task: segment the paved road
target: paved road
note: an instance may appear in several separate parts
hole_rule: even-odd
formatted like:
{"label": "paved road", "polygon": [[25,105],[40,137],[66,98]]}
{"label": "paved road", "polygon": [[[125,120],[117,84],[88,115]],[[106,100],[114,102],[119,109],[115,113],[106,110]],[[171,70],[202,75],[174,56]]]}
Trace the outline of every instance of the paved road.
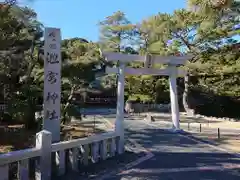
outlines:
{"label": "paved road", "polygon": [[[162,115],[154,116],[155,121],[154,124],[162,125],[164,124],[167,125],[168,123],[170,127],[171,125],[171,119],[170,115],[166,114],[164,115]],[[234,134],[236,133],[240,135],[240,129],[227,128],[223,126],[221,126],[219,127],[222,132],[228,134]],[[217,127],[211,127],[211,122],[209,128],[207,125],[207,120],[205,123],[201,123],[202,125],[202,130],[203,130],[207,132],[215,132],[217,131]],[[194,119],[189,123],[190,129],[199,131],[200,125],[200,123],[197,123],[197,119],[196,122]],[[185,129],[189,128],[188,127],[188,123],[183,121],[182,123],[180,122],[181,127]],[[135,116],[143,119],[146,116],[142,115],[137,115],[139,116]],[[213,125],[215,123],[213,122],[212,122]],[[185,117],[181,117],[179,118],[183,118]]]}
{"label": "paved road", "polygon": [[[169,132],[166,128],[160,129],[147,124],[141,120],[133,119],[135,120],[125,120],[126,132],[127,138],[131,139],[142,145],[145,148],[151,151],[154,155],[154,157],[130,169],[122,174],[116,174],[106,179],[109,180],[178,180],[240,180],[240,158],[237,158],[232,155],[222,152],[202,143],[194,141],[183,136],[182,135]],[[113,121],[115,118],[108,118]]]}
{"label": "paved road", "polygon": [[[151,123],[151,124],[159,126],[162,128],[170,128],[172,127],[172,123],[170,121],[162,120],[164,121],[159,120],[158,121],[152,122]],[[240,130],[238,129],[232,129],[221,127],[220,126],[220,130],[221,134],[231,134],[240,135]],[[143,120],[145,116],[140,115],[140,116],[137,115],[133,116],[129,116],[127,113],[125,116],[125,120]],[[208,133],[217,133],[217,128],[202,126],[202,131]],[[104,114],[102,115],[111,121],[115,121],[115,114],[110,113],[108,114]],[[190,130],[194,131],[199,132],[200,125],[194,124],[190,124]],[[185,123],[181,123],[180,125],[184,130],[188,129],[188,125]]]}
{"label": "paved road", "polygon": [[[133,140],[155,155],[154,157],[129,169],[122,173],[117,173],[105,179],[108,180],[177,180],[240,180],[240,159],[234,156],[216,149],[203,143],[192,140],[180,134],[172,133],[168,131],[169,125],[155,123],[159,128],[150,125],[137,117],[125,118],[126,138]],[[96,113],[104,115],[107,119],[113,123],[115,120],[113,113],[106,113],[104,110],[104,113]]]}

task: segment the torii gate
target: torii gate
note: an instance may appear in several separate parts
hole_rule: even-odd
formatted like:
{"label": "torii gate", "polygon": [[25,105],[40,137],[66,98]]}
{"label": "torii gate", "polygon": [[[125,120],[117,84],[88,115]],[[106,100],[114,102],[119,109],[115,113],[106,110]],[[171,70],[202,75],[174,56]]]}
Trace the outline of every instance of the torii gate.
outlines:
{"label": "torii gate", "polygon": [[[177,93],[177,87],[176,80],[178,76],[183,76],[187,73],[183,69],[179,69],[177,66],[185,64],[186,61],[192,57],[191,55],[181,56],[161,56],[149,55],[143,56],[139,55],[125,54],[109,52],[104,52],[101,54],[105,57],[106,61],[119,62],[119,66],[111,68],[109,67],[106,68],[106,73],[111,74],[118,73],[118,78],[117,101],[117,111],[115,125],[115,131],[119,134],[120,138],[120,146],[117,148],[120,153],[124,151],[124,128],[123,124],[124,116],[124,94],[125,74],[134,75],[158,75],[169,76],[170,92],[171,108],[173,128],[173,131],[180,131],[179,114],[179,109]],[[137,68],[139,69],[133,68],[125,67],[125,63],[133,62],[131,61],[137,61],[144,62],[144,68]],[[169,66],[164,69],[158,69],[152,68],[153,64],[157,64],[158,63],[162,64],[166,64]]]}

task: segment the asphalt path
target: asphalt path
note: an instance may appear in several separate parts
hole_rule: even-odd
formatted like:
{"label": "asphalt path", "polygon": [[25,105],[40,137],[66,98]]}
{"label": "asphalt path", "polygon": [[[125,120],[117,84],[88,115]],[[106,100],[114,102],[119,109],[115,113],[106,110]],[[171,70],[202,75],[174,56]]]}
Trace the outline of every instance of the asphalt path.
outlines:
{"label": "asphalt path", "polygon": [[[240,180],[240,158],[221,150],[208,145],[208,144],[191,139],[180,133],[174,133],[169,131],[170,125],[148,123],[137,117],[126,117],[124,122],[125,126],[126,139],[132,140],[149,151],[154,155],[153,157],[124,171],[118,172],[104,179],[109,180],[180,180]],[[104,109],[104,113],[97,113],[103,116],[112,123],[114,123],[115,119],[114,113],[107,113]],[[90,116],[94,114],[93,112]]]}
{"label": "asphalt path", "polygon": [[[148,122],[151,124],[159,126],[161,128],[168,128],[168,129],[172,127],[172,125],[171,121],[169,121],[158,119],[157,121],[153,122]],[[240,135],[240,130],[238,129],[232,129],[223,127],[219,127],[220,129],[220,133],[223,134],[231,134]],[[218,129],[218,128],[209,127],[207,126],[203,126],[203,124],[202,123],[201,129],[203,132],[210,133],[217,133]],[[145,116],[141,115],[138,115],[130,116],[127,114],[125,114],[125,120],[144,120]],[[192,131],[199,132],[200,126],[200,124],[192,123],[189,124],[189,130]],[[111,121],[115,121],[115,117],[116,115],[112,113],[108,113],[110,114],[103,114],[103,116]],[[186,130],[188,129],[188,124],[184,123],[180,123],[181,129],[182,127],[185,131]]]}
{"label": "asphalt path", "polygon": [[[180,180],[240,180],[240,158],[236,157],[233,155],[214,148],[205,143],[197,142],[181,134],[170,132],[167,126],[157,127],[147,123],[142,120],[135,118],[125,118],[125,128],[126,138],[133,140],[154,154],[154,157],[129,169],[123,173],[119,173],[107,178],[107,180]],[[115,118],[108,116],[108,120],[114,122]]]}

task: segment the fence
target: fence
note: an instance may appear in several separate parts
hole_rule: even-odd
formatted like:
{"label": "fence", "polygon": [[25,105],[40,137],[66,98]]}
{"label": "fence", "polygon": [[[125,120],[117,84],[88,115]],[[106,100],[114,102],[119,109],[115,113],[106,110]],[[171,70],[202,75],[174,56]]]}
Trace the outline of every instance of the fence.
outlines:
{"label": "fence", "polygon": [[[24,180],[32,179],[30,169],[35,171],[32,173],[36,180],[50,180],[54,170],[57,176],[64,175],[68,169],[75,171],[79,171],[80,168],[89,164],[90,163],[97,163],[100,159],[104,160],[108,158],[116,155],[116,153],[121,153],[119,150],[119,136],[113,131],[105,133],[98,135],[91,136],[86,138],[82,138],[69,141],[60,142],[52,144],[52,136],[50,132],[44,130],[36,134],[36,145],[34,148],[24,149],[26,150],[15,151],[0,155],[0,180],[9,180],[12,175],[16,173],[17,179]],[[17,163],[17,166],[15,166],[15,172],[11,167],[11,163]],[[34,160],[34,166],[30,165],[30,160]]]}
{"label": "fence", "polygon": [[166,112],[170,112],[171,104],[148,104],[134,103],[132,104],[126,103],[125,107],[125,111],[129,113],[134,113],[147,112],[152,110],[156,110]]}

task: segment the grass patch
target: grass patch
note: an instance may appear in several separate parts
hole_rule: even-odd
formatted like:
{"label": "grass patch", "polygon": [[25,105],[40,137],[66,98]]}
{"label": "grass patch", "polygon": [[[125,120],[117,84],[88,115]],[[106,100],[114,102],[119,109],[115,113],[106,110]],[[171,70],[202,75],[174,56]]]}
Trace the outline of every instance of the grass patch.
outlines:
{"label": "grass patch", "polygon": [[[11,126],[5,125],[0,126],[0,154],[2,153],[6,153],[12,151],[23,149],[30,148],[35,146],[35,139],[36,133],[39,131],[32,131],[28,130],[24,127],[25,126],[20,124],[18,125]],[[61,141],[65,141],[65,140],[81,138],[91,136],[91,135],[104,132],[104,131],[93,126],[86,126],[78,124],[71,124],[67,126],[62,126],[61,131]]]}
{"label": "grass patch", "polygon": [[18,125],[11,126],[5,125],[1,126],[0,129],[0,153],[5,153],[10,151],[23,149],[26,148],[33,147],[35,144],[35,134],[37,134],[33,131],[26,130],[24,126],[20,124]]}
{"label": "grass patch", "polygon": [[221,135],[220,139],[218,139],[217,134],[203,133],[205,132],[199,133],[195,133],[195,132],[191,134],[198,138],[200,138],[204,140],[207,140],[213,142],[218,146],[232,151],[235,152],[240,153],[240,135],[228,134]]}

